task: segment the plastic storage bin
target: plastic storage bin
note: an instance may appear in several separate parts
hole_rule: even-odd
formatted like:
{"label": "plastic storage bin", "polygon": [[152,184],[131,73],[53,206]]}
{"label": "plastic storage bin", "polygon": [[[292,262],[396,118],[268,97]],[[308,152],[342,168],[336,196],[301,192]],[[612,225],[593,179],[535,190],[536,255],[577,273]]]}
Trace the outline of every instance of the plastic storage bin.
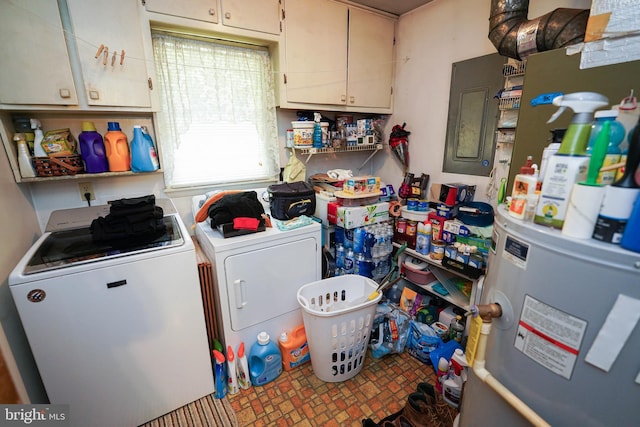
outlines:
{"label": "plastic storage bin", "polygon": [[374,318],[376,305],[383,296],[379,293],[371,300],[367,299],[379,285],[371,279],[357,275],[344,275],[313,282],[303,286],[298,290],[297,298],[302,310],[303,319],[314,373],[320,379],[327,382],[340,382],[351,378],[358,374],[363,365]]}

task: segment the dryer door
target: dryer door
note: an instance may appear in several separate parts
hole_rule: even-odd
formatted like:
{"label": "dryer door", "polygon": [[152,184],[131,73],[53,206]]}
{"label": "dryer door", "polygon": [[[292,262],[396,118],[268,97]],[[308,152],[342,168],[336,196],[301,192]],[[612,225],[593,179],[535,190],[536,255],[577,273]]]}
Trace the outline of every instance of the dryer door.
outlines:
{"label": "dryer door", "polygon": [[318,247],[316,239],[308,237],[297,241],[293,241],[226,257],[224,263],[229,309],[232,331],[239,331],[298,309],[297,292],[302,285],[316,281],[320,274],[317,267]]}

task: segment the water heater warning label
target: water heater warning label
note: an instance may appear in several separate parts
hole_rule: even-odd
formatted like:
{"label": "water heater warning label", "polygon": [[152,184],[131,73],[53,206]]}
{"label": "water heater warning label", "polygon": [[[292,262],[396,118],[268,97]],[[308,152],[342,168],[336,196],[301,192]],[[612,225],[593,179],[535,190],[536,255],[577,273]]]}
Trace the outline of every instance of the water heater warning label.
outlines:
{"label": "water heater warning label", "polygon": [[578,356],[580,346],[587,326],[587,322],[552,307],[527,295],[525,299],[514,346],[520,351],[541,365],[566,379],[570,379],[574,367]]}

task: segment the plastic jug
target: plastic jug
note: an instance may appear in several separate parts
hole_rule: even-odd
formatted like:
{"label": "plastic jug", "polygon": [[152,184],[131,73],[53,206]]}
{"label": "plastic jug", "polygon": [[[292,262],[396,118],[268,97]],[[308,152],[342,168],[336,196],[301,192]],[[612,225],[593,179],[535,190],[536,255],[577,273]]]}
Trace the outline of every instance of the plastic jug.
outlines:
{"label": "plastic jug", "polygon": [[100,173],[109,171],[109,165],[107,160],[103,138],[96,130],[94,123],[90,121],[82,121],[82,131],[79,136],[80,153],[85,165],[85,171],[88,173]]}
{"label": "plastic jug", "polygon": [[310,360],[310,355],[305,332],[304,325],[300,325],[293,330],[290,334],[283,332],[279,339],[279,345],[282,355],[282,361],[284,370],[289,371],[298,366]]}
{"label": "plastic jug", "polygon": [[249,368],[251,381],[254,386],[264,385],[278,377],[282,371],[282,358],[277,345],[271,341],[267,332],[260,332],[257,337],[257,342],[252,345],[249,355]]}
{"label": "plastic jug", "polygon": [[131,170],[134,172],[151,172],[159,169],[159,164],[157,154],[151,137],[142,126],[136,125],[135,124],[133,138],[131,142]]}
{"label": "plastic jug", "polygon": [[130,171],[131,159],[129,146],[127,137],[121,130],[118,122],[108,122],[108,131],[104,136],[104,141],[106,150],[106,154],[109,166],[109,170],[113,172]]}

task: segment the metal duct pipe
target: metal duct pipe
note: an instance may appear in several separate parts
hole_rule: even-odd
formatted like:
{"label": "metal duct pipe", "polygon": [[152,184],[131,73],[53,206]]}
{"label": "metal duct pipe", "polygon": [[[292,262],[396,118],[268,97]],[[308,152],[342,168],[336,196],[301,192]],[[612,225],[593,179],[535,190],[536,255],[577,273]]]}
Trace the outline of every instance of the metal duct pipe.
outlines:
{"label": "metal duct pipe", "polygon": [[532,20],[527,19],[529,0],[492,0],[491,2],[489,38],[501,55],[521,60],[532,53],[560,48],[584,41],[586,26],[590,11],[586,9],[579,9],[559,8],[547,14]]}

